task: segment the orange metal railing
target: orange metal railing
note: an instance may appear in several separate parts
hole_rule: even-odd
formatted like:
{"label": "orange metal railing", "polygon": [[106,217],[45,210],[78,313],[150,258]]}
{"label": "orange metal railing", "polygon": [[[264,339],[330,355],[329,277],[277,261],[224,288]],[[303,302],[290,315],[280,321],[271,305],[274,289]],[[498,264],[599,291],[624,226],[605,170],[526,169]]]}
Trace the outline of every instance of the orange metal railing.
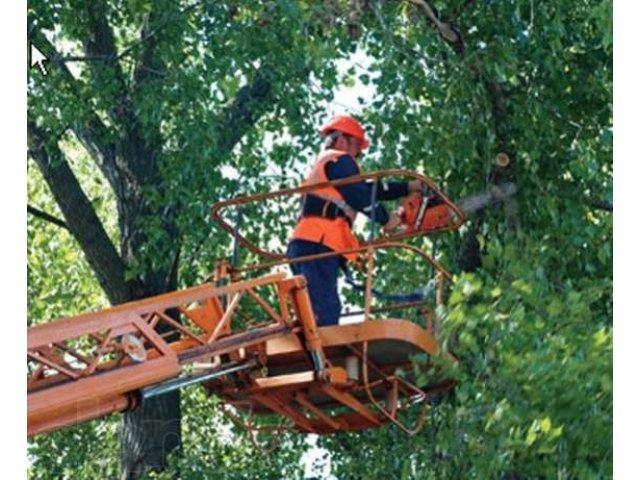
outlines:
{"label": "orange metal railing", "polygon": [[[390,177],[398,177],[419,180],[428,190],[450,208],[451,216],[451,224],[430,231],[431,234],[458,229],[464,223],[465,217],[460,208],[446,196],[432,180],[425,176],[414,172],[402,170],[385,170],[376,172],[354,176],[348,178],[260,194],[238,197],[214,204],[211,209],[212,219],[222,228],[230,234],[243,246],[253,253],[265,259],[282,259],[286,257],[283,253],[271,252],[252,243],[236,228],[224,218],[221,212],[233,206],[238,207],[249,204],[279,198],[284,198],[299,194],[311,193],[316,190],[328,186],[344,186],[367,180],[376,181]],[[384,244],[423,235],[427,232],[411,232],[384,236],[376,240],[363,243],[362,246]]]}

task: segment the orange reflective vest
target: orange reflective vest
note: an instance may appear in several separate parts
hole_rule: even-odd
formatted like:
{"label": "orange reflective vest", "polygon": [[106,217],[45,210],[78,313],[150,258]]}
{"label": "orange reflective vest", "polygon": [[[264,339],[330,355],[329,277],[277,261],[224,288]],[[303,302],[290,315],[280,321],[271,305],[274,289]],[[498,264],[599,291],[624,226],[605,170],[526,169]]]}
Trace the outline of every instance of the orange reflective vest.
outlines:
{"label": "orange reflective vest", "polygon": [[[359,243],[351,228],[349,221],[344,217],[329,218],[317,216],[301,217],[291,236],[292,240],[297,239],[320,243],[335,251],[341,251],[360,247]],[[343,151],[329,149],[322,152],[315,161],[308,176],[302,185],[305,186],[329,181],[326,175],[325,168],[327,163],[336,161],[339,157],[347,153]],[[308,194],[316,196],[336,204],[346,213],[353,223],[357,212],[348,205],[339,191],[331,185],[307,192]],[[357,257],[356,253],[343,255],[349,260],[353,260]]]}

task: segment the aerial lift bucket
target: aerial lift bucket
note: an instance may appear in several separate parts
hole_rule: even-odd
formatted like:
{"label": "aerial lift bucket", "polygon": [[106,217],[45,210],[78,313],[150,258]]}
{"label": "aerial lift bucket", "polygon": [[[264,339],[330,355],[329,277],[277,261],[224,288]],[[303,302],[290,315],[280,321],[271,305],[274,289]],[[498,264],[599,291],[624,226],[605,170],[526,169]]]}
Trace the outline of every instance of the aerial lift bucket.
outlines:
{"label": "aerial lift bucket", "polygon": [[[213,213],[239,242],[269,262],[259,265],[218,267],[211,283],[29,328],[27,352],[28,374],[28,435],[36,435],[112,413],[135,408],[147,399],[195,383],[203,384],[211,394],[216,394],[239,415],[254,417],[273,415],[286,419],[291,429],[318,434],[374,428],[391,421],[410,434],[422,426],[428,397],[450,389],[455,383],[445,377],[420,386],[412,375],[412,356],[425,353],[429,358],[441,354],[430,322],[426,328],[402,319],[371,320],[375,316],[409,307],[429,308],[423,304],[374,307],[370,301],[375,251],[386,248],[407,248],[431,264],[438,281],[437,304],[442,302],[443,283],[452,278],[436,261],[416,247],[393,241],[424,233],[417,231],[370,242],[350,252],[368,255],[364,317],[363,323],[317,328],[304,277],[278,273],[255,278],[246,278],[256,271],[292,262],[281,254],[271,253],[253,245],[219,215],[221,208],[298,192],[301,188],[223,202],[213,207]],[[441,195],[442,204],[446,206],[449,223],[436,226],[435,231],[449,231],[462,225],[463,215],[451,201]],[[421,415],[414,426],[407,426],[399,419],[401,410],[422,401]],[[361,176],[376,179],[408,172],[392,171]],[[307,262],[326,254],[294,260]],[[432,190],[436,188],[430,180],[424,180]],[[342,255],[348,252],[332,252],[328,255]],[[318,186],[303,187],[309,191]]]}

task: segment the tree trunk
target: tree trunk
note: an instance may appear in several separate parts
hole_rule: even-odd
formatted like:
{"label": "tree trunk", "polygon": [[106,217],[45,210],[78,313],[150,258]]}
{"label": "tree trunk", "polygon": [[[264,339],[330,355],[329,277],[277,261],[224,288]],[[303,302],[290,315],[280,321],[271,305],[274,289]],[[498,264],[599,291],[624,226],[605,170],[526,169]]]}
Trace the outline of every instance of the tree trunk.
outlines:
{"label": "tree trunk", "polygon": [[159,471],[165,469],[167,456],[173,451],[181,447],[181,436],[180,421],[181,415],[179,390],[157,397],[146,400],[141,407],[124,415],[120,434],[121,456],[121,470],[120,479],[125,480],[134,480],[142,477],[150,471]]}

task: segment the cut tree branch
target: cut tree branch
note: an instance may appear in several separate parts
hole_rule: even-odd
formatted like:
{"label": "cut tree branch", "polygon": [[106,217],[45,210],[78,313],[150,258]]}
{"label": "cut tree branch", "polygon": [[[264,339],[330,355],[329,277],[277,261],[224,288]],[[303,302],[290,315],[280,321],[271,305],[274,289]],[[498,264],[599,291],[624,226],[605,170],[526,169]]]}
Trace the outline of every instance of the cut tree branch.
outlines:
{"label": "cut tree branch", "polygon": [[135,298],[136,283],[125,280],[125,266],[108,236],[88,199],[82,189],[56,142],[48,141],[49,135],[32,121],[28,120],[29,153],[36,162],[62,213],[69,229],[80,245],[101,286],[113,305]]}
{"label": "cut tree branch", "polygon": [[412,4],[419,8],[424,14],[428,20],[438,31],[447,44],[449,44],[458,55],[463,55],[465,47],[462,36],[458,30],[449,23],[441,20],[437,14],[435,9],[426,0],[407,0]]}
{"label": "cut tree branch", "polygon": [[34,216],[65,229],[69,230],[68,225],[62,220],[41,210],[31,206],[27,204],[27,211]]}

